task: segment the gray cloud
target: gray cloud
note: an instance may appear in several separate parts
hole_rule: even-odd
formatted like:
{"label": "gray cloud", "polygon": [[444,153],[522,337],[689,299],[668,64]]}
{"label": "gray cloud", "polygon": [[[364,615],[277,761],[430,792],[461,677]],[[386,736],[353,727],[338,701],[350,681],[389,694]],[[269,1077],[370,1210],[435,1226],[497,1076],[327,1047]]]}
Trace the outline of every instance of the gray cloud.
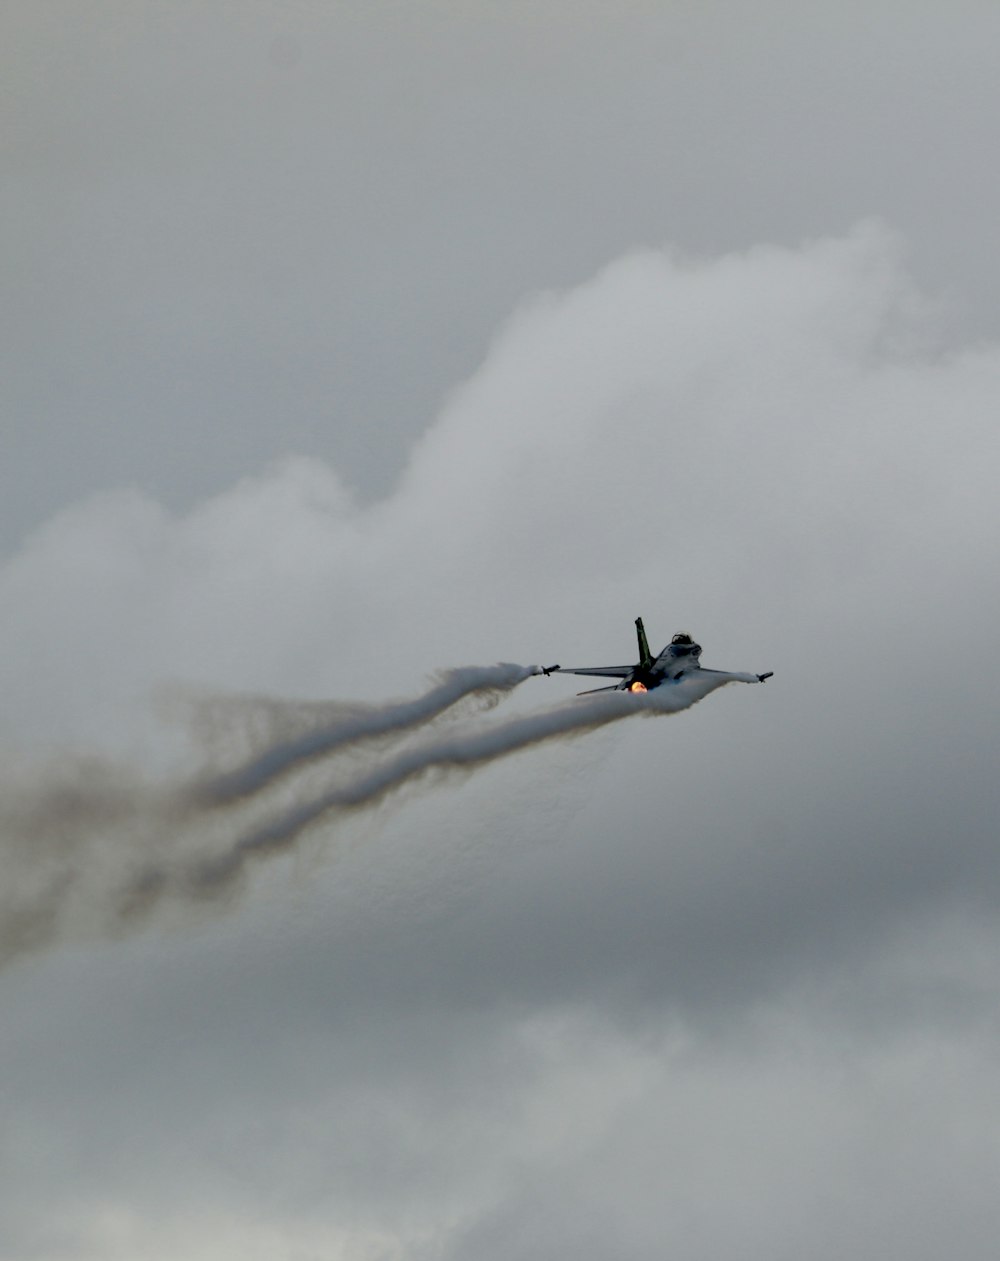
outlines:
{"label": "gray cloud", "polygon": [[[40,827],[33,841],[68,842],[89,799],[84,888],[102,889],[151,785],[184,781],[322,723],[328,696],[355,708],[416,694],[449,661],[624,660],[639,612],[656,640],[696,631],[708,665],[777,670],[768,688],[726,692],[666,723],[627,724],[513,755],[433,794],[403,791],[364,816],[317,828],[251,876],[226,917],[165,904],[140,933],[102,943],[78,901],[67,946],[23,958],[1,975],[0,1257],[11,1258],[417,1257],[726,1255],[993,1258],[997,1222],[996,641],[996,12],[977,2],[870,6],[573,4],[136,5],[51,3],[3,11],[5,295],[0,600],[0,745],[8,816],[43,766],[59,763],[73,828]],[[557,679],[528,682],[491,720],[528,718],[573,687]],[[178,843],[176,823],[157,810],[129,859]],[[28,845],[20,878],[39,889],[60,875]],[[198,859],[232,833],[186,835]],[[320,764],[303,774],[317,795],[329,787]],[[842,235],[874,213],[901,233],[870,227]]]}
{"label": "gray cloud", "polygon": [[[168,915],[137,939],[28,961],[5,974],[4,1054],[12,1100],[4,1132],[6,1251],[12,1256],[121,1252],[250,1255],[267,1247],[452,1257],[546,1253],[648,1255],[656,1241],[708,1255],[799,1256],[810,1238],[874,1257],[899,1238],[914,1255],[988,1256],[998,1223],[982,1171],[994,1168],[996,795],[991,757],[995,682],[995,345],[944,353],[934,342],[889,234],[871,225],[845,238],[696,262],[656,250],[630,254],[575,290],[538,299],[517,314],[417,447],[393,496],[359,505],[321,461],[292,460],[176,516],[137,492],[77,503],[28,540],[0,578],[5,703],[2,739],[26,764],[58,743],[176,773],[192,769],[192,751],[143,717],[137,700],[169,678],[305,700],[331,694],[359,703],[409,691],[449,660],[620,659],[638,612],[655,639],[695,631],[709,666],[775,669],[767,688],[721,695],[666,724],[624,725],[571,746],[522,753],[436,795],[404,798],[353,833],[337,864],[324,864],[322,828],[300,854],[257,871],[240,912],[218,923]],[[569,683],[557,678],[528,683],[507,704],[518,721]]]}
{"label": "gray cloud", "polygon": [[917,277],[949,298],[962,337],[996,336],[993,206],[998,194],[992,122],[996,112],[996,13],[978,2],[809,8],[774,0],[759,6],[621,3],[612,11],[596,0],[519,5],[282,4],[136,6],[121,0],[93,0],[85,15],[69,0],[6,7],[0,48],[8,100],[5,158],[8,324],[2,407],[20,459],[5,462],[2,505],[5,554],[54,511],[96,489],[134,484],[181,512],[289,450],[330,460],[368,499],[389,493],[410,449],[455,383],[474,372],[497,325],[527,291],[573,284],[630,248],[670,240],[702,256],[843,231],[858,218],[879,213],[905,232]]}

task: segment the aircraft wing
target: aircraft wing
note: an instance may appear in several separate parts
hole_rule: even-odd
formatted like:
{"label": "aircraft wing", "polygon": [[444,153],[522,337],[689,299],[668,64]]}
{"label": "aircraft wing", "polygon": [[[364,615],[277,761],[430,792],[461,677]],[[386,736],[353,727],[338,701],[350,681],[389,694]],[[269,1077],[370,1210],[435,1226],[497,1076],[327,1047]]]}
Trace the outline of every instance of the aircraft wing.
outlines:
{"label": "aircraft wing", "polygon": [[635,668],[632,664],[623,666],[594,667],[586,668],[569,668],[559,667],[558,672],[582,675],[623,678],[631,674]]}
{"label": "aircraft wing", "polygon": [[762,682],[773,676],[773,671],[760,674],[741,672],[722,671],[699,666],[694,673],[705,675],[713,675],[720,678],[731,680],[751,683]]}

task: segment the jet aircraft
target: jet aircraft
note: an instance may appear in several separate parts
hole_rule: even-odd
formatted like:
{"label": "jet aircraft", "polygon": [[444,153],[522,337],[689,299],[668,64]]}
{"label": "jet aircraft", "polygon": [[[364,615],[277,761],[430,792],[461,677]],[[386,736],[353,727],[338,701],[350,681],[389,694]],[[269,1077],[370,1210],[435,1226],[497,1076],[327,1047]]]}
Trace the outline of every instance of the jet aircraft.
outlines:
{"label": "jet aircraft", "polygon": [[654,658],[650,652],[641,616],[635,620],[638,641],[639,661],[634,665],[576,668],[564,668],[558,665],[541,668],[541,673],[548,675],[557,672],[617,678],[618,682],[609,686],[591,689],[578,695],[586,695],[594,692],[618,690],[642,693],[686,677],[710,675],[735,681],[762,682],[772,676],[773,672],[757,674],[711,670],[700,665],[701,647],[687,634],[675,634],[668,645]]}

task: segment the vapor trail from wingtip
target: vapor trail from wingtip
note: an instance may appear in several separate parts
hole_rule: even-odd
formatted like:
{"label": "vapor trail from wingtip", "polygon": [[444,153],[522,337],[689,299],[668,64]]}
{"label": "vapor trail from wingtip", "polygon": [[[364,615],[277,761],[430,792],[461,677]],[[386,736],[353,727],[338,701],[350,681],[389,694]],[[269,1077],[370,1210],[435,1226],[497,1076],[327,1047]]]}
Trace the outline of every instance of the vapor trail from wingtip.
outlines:
{"label": "vapor trail from wingtip", "polygon": [[539,671],[539,667],[500,663],[489,667],[460,667],[445,672],[435,687],[414,699],[356,708],[347,717],[273,745],[241,766],[198,786],[194,794],[201,804],[208,806],[225,806],[263,791],[281,777],[346,747],[378,736],[405,731],[434,719],[467,697],[484,695],[493,701]]}
{"label": "vapor trail from wingtip", "polygon": [[[191,899],[196,882],[184,876],[204,860],[205,852],[231,850],[234,831],[246,829],[288,777],[288,796],[301,800],[302,786],[294,783],[295,773],[344,753],[363,754],[369,767],[387,752],[371,742],[400,735],[431,722],[466,699],[488,708],[540,669],[501,662],[491,666],[467,666],[443,672],[426,692],[412,699],[377,704],[303,703],[264,697],[203,697],[194,710],[194,729],[211,734],[224,751],[256,743],[258,752],[227,773],[156,785],[132,767],[85,755],[61,757],[49,765],[20,768],[0,790],[0,851],[5,877],[0,896],[0,966],[17,956],[42,947],[75,928],[100,923],[113,932],[128,926],[161,901]],[[304,721],[310,729],[288,734]]]}
{"label": "vapor trail from wingtip", "polygon": [[[129,768],[83,761],[50,769],[3,804],[0,821],[6,881],[0,903],[0,965],[78,928],[119,932],[138,925],[144,915],[165,902],[208,904],[232,892],[253,862],[291,851],[300,835],[314,825],[377,806],[403,785],[464,773],[531,746],[584,733],[631,716],[661,715],[686,709],[716,689],[745,676],[703,673],[643,695],[621,692],[602,693],[492,723],[460,723],[391,754],[368,743],[372,737],[410,730],[434,719],[465,696],[503,693],[538,671],[537,667],[507,665],[450,671],[421,698],[358,710],[336,709],[339,719],[303,736],[278,739],[228,777],[216,779],[216,795],[205,794],[205,783],[152,785]],[[366,758],[352,776],[316,794],[315,773],[329,768],[344,774],[336,755],[358,749]],[[241,739],[247,734],[235,720],[229,738]],[[293,772],[314,767],[314,775],[299,782]],[[245,711],[253,723],[256,708]]]}
{"label": "vapor trail from wingtip", "polygon": [[[241,837],[227,852],[184,873],[185,883],[202,895],[220,892],[232,884],[252,859],[286,851],[303,831],[327,817],[376,805],[406,783],[449,771],[468,771],[525,748],[566,736],[573,737],[631,716],[675,713],[690,707],[716,689],[734,680],[733,676],[699,676],[647,694],[611,693],[581,699],[477,729],[461,729],[403,751],[350,781],[304,803],[291,806],[267,824]],[[159,874],[151,872],[144,877],[154,886],[163,882]]]}

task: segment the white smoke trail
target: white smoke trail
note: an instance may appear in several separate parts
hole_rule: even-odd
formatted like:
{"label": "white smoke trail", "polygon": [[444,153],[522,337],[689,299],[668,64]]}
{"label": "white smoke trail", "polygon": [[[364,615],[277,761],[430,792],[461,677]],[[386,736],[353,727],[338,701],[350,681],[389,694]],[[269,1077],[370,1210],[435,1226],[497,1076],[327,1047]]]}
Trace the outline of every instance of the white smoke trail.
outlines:
{"label": "white smoke trail", "polygon": [[[239,838],[225,854],[179,873],[183,884],[202,895],[220,892],[238,879],[251,859],[285,851],[307,827],[338,814],[376,805],[402,785],[437,774],[471,770],[528,747],[563,737],[573,737],[628,717],[662,715],[685,710],[724,684],[735,681],[757,682],[757,675],[705,672],[648,693],[611,692],[573,700],[556,707],[478,729],[461,729],[404,751],[346,783],[303,803],[294,804],[267,824]],[[144,873],[141,889],[157,891],[172,880],[169,872],[152,867]]]}
{"label": "white smoke trail", "polygon": [[[684,710],[729,681],[756,681],[756,676],[702,672],[646,694],[607,692],[488,725],[461,724],[388,756],[370,740],[430,723],[465,696],[496,697],[538,671],[535,667],[503,665],[451,671],[421,698],[349,712],[335,705],[338,721],[291,739],[283,735],[230,775],[183,784],[153,784],[129,768],[89,759],[77,759],[24,775],[0,795],[0,837],[5,878],[0,894],[0,964],[69,933],[122,932],[163,902],[211,902],[232,892],[253,862],[291,850],[305,829],[376,805],[405,784],[461,774],[530,746],[574,736],[631,716],[660,715]],[[339,754],[365,752],[361,771],[346,781],[304,798],[317,773],[333,770]],[[242,714],[252,724],[258,711],[252,702]],[[313,766],[312,778],[293,779],[293,773]],[[231,737],[246,743],[237,721]],[[235,719],[240,710],[222,708]]]}
{"label": "white smoke trail", "polygon": [[[466,700],[489,708],[539,668],[505,663],[487,667],[462,667],[442,673],[435,684],[417,698],[375,705],[292,701],[266,697],[209,697],[172,691],[164,694],[168,713],[188,719],[210,765],[229,764],[236,750],[245,755],[242,764],[221,774],[198,773],[193,781],[154,783],[133,768],[90,756],[65,756],[45,765],[3,766],[0,787],[0,855],[4,876],[0,892],[0,964],[66,934],[124,930],[165,896],[191,897],[191,881],[167,881],[164,875],[193,869],[206,853],[226,851],[259,813],[253,801],[317,761],[363,750],[369,765],[384,753],[384,742],[434,720]],[[293,799],[305,789],[295,781],[288,790]]]}
{"label": "white smoke trail", "polygon": [[276,743],[241,766],[201,785],[196,793],[204,805],[226,805],[262,791],[281,777],[342,749],[382,735],[400,733],[431,721],[469,696],[485,697],[492,703],[531,676],[539,673],[538,667],[502,663],[489,667],[462,667],[445,672],[437,685],[421,696],[408,701],[352,708],[346,716],[341,712],[336,721]]}

